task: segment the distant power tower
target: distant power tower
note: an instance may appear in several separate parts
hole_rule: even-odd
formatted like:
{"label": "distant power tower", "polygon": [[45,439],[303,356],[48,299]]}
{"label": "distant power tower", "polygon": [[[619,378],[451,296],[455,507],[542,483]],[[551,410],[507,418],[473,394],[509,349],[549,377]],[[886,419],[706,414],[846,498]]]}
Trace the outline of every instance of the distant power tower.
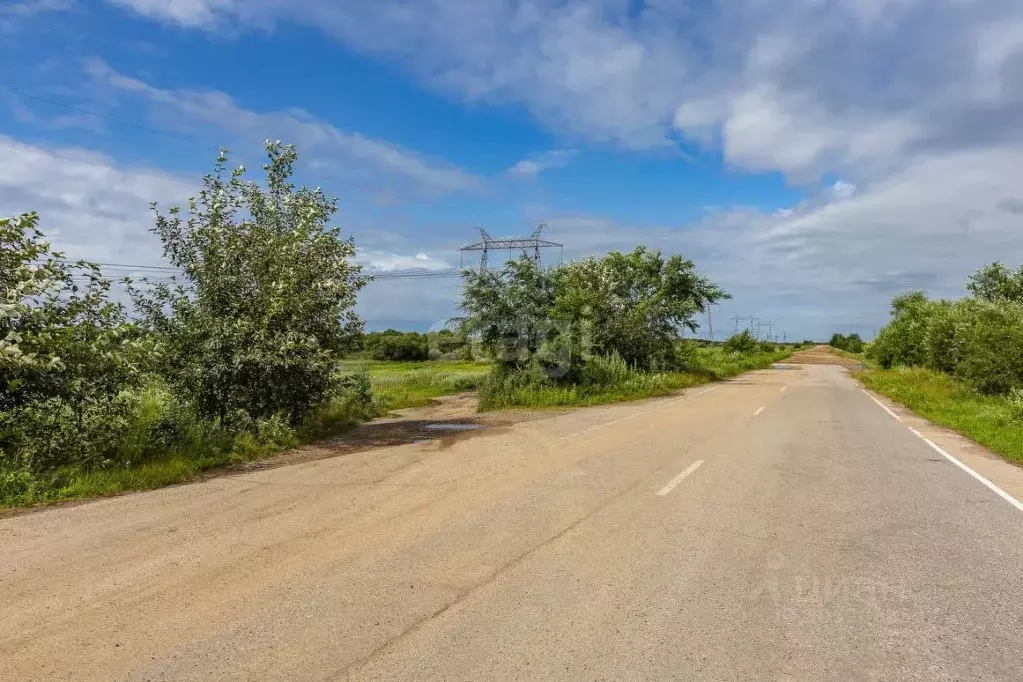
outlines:
{"label": "distant power tower", "polygon": [[542,265],[541,249],[556,248],[560,250],[560,256],[563,260],[563,244],[542,239],[542,231],[547,226],[541,222],[529,237],[511,238],[492,238],[483,227],[477,228],[482,236],[482,241],[464,246],[460,248],[461,264],[464,268],[464,257],[467,252],[480,252],[480,271],[487,270],[491,252],[507,250],[510,256],[512,251],[521,250],[524,255],[532,258],[533,262],[538,266]]}

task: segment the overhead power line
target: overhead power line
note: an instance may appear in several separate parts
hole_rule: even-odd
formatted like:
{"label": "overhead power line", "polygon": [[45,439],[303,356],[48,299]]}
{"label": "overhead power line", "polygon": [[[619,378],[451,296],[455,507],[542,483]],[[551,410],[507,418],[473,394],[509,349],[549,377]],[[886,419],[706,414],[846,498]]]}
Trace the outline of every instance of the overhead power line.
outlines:
{"label": "overhead power line", "polygon": [[[410,269],[362,273],[373,281],[408,279],[431,279],[459,277],[462,271],[458,268],[447,268],[439,270]],[[161,266],[134,264],[124,264],[94,263],[102,268],[124,269],[142,274],[150,283],[170,282],[174,281],[174,276],[182,274],[179,269],[167,266]],[[88,280],[89,276],[82,274],[77,274],[72,277],[77,280]],[[77,261],[65,260],[59,261],[67,265],[74,265]],[[111,273],[120,277],[124,273]],[[154,273],[150,277],[145,273]]]}

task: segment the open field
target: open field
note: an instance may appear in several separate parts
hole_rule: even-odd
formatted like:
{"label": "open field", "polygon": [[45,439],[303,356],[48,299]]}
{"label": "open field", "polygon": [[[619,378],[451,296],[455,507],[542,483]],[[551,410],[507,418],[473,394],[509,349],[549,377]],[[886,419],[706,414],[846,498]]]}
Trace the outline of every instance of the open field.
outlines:
{"label": "open field", "polygon": [[490,370],[491,365],[487,363],[449,361],[393,362],[366,360],[352,360],[343,363],[343,370],[356,372],[364,371],[369,375],[375,400],[381,413],[386,413],[392,410],[428,405],[433,398],[476,389],[479,383]]}

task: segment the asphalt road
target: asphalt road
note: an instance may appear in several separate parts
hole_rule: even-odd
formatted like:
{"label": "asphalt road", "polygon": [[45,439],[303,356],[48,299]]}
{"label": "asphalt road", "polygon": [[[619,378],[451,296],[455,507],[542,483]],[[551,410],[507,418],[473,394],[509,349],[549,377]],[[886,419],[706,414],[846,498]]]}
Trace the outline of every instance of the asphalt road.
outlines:
{"label": "asphalt road", "polygon": [[435,442],[398,446],[0,520],[0,680],[398,679],[1023,680],[1023,512],[937,451],[910,426],[1013,495],[1023,489],[1022,471],[981,454],[876,403],[838,366],[810,366],[761,372],[668,399],[590,409]]}

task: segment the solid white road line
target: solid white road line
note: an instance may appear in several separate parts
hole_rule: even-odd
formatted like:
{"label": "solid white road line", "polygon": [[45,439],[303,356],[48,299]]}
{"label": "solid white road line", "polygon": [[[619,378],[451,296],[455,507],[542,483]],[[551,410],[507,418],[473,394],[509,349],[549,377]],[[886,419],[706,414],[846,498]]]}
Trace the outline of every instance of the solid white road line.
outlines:
{"label": "solid white road line", "polygon": [[761,406],[755,411],[753,415],[754,417],[758,416],[765,410],[765,406]]}
{"label": "solid white road line", "polygon": [[945,451],[939,446],[916,429],[909,427],[910,431],[924,441],[927,445],[997,494],[1019,510],[1023,512],[1023,503],[1010,495],[993,483]]}
{"label": "solid white road line", "polygon": [[1011,496],[996,485],[945,451],[932,441],[917,431],[913,430],[924,442],[937,452],[997,494],[1019,510],[1023,512],[1023,503]]}
{"label": "solid white road line", "polygon": [[901,423],[902,419],[890,409],[885,405],[864,389],[863,391],[866,395],[883,409],[890,415],[895,419]]}
{"label": "solid white road line", "polygon": [[666,484],[662,489],[657,492],[657,496],[665,496],[671,492],[674,488],[703,464],[704,460],[698,460],[691,465],[680,474]]}

